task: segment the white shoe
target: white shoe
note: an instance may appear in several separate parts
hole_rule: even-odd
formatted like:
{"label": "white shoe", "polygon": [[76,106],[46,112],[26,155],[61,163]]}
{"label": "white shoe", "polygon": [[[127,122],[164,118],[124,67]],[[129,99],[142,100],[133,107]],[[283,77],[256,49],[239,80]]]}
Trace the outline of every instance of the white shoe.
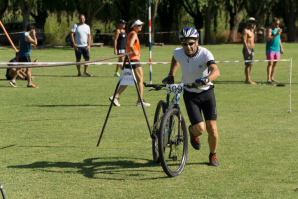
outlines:
{"label": "white shoe", "polygon": [[[114,105],[116,106],[120,106],[120,105],[117,98],[115,98],[113,102]],[[109,99],[111,102],[113,100],[113,96],[112,95]]]}
{"label": "white shoe", "polygon": [[[146,103],[143,99],[142,102],[143,100],[143,105],[146,106],[151,106],[151,104],[150,103]],[[136,106],[142,106],[141,102],[137,101]]]}

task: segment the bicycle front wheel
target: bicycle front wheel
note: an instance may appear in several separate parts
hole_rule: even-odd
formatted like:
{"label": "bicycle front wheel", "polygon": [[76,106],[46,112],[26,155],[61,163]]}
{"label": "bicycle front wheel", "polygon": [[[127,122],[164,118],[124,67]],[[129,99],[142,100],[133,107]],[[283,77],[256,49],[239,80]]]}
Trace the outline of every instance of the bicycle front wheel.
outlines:
{"label": "bicycle front wheel", "polygon": [[160,159],[164,172],[170,177],[174,177],[180,175],[183,171],[186,163],[188,151],[188,138],[186,124],[184,119],[181,113],[178,109],[172,108],[167,111],[164,115],[160,126],[159,137],[159,153]]}
{"label": "bicycle front wheel", "polygon": [[154,136],[154,139],[152,139],[152,149],[153,161],[157,163],[159,163],[160,162],[158,146],[158,137],[160,126],[162,119],[163,115],[165,112],[167,108],[167,105],[165,101],[161,100],[160,100],[157,105],[155,113],[154,121],[153,125],[152,132]]}

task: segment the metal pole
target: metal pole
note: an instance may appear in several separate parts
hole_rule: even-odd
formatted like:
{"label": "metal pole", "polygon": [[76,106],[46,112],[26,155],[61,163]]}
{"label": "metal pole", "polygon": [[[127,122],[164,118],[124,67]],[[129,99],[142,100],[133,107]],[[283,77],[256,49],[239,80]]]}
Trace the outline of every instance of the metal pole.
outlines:
{"label": "metal pole", "polygon": [[289,81],[289,109],[288,113],[291,113],[291,83],[292,69],[292,57],[290,60],[290,72],[289,76],[290,74]]}
{"label": "metal pole", "polygon": [[[151,0],[149,0],[148,10],[149,20],[149,62],[152,62],[152,58],[151,45],[152,47],[151,40]],[[152,64],[149,65],[150,84],[152,84]]]}
{"label": "metal pole", "polygon": [[0,188],[3,199],[6,199],[5,193],[2,185],[0,181]]}

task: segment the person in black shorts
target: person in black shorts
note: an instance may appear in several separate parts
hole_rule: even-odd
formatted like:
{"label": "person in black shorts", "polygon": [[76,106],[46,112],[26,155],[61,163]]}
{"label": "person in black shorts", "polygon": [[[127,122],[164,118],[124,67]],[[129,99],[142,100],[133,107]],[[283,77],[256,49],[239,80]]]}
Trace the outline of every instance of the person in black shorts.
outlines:
{"label": "person in black shorts", "polygon": [[[198,42],[199,34],[195,28],[187,27],[182,29],[179,35],[179,40],[181,41],[182,47],[174,50],[169,75],[162,82],[165,84],[174,82],[174,76],[180,64],[182,75],[182,82],[186,84],[194,83],[197,88],[185,88],[183,97],[190,122],[189,130],[191,143],[194,149],[199,150],[201,147],[201,143],[199,138],[203,133],[205,129],[205,124],[208,134],[208,140],[210,152],[209,157],[209,165],[213,166],[217,166],[219,165],[216,154],[218,142],[218,136],[216,120],[217,120],[217,114],[215,97],[213,89],[214,87],[212,81],[218,78],[220,75],[219,69],[215,63],[214,58],[211,52],[205,48],[198,46]],[[204,116],[204,120],[202,116],[202,112]]]}
{"label": "person in black shorts", "polygon": [[[120,55],[126,53],[126,51],[127,43],[126,45],[127,39],[127,35],[125,30],[126,22],[122,19],[120,20],[119,20],[117,29],[116,29],[114,37],[114,54],[116,55]],[[115,74],[114,72],[114,77],[118,77],[120,76],[119,71],[121,65],[117,64]],[[123,57],[119,57],[118,62],[124,62],[124,55]]]}
{"label": "person in black shorts", "polygon": [[[37,43],[35,28],[34,24],[28,24],[26,31],[20,35],[19,42],[19,50],[17,58],[18,62],[31,62],[30,52],[31,46],[34,47],[36,47]],[[31,76],[31,68],[27,68],[26,72],[27,76],[27,80],[28,82],[27,87],[30,88],[38,88],[37,86],[33,84]],[[18,70],[21,70],[19,68],[15,73],[15,74],[10,83],[11,86],[16,87],[17,87],[16,79],[18,75]],[[33,34],[33,38],[29,35]]]}

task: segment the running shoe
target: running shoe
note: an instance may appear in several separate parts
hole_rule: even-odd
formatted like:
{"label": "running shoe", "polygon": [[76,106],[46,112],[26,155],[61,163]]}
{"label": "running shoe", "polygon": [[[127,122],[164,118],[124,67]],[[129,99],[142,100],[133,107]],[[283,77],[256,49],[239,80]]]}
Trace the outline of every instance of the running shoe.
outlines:
{"label": "running shoe", "polygon": [[209,156],[209,165],[212,166],[219,166],[219,165],[216,155],[211,155],[213,156]]}
{"label": "running shoe", "polygon": [[278,81],[273,79],[272,78],[272,82],[278,83]]}
{"label": "running shoe", "polygon": [[77,76],[80,77],[82,76],[80,72]]}
{"label": "running shoe", "polygon": [[86,77],[91,77],[94,76],[88,73],[84,73],[83,76]]}
{"label": "running shoe", "polygon": [[[117,98],[115,98],[113,102],[114,105],[116,106],[120,106],[120,105]],[[112,95],[109,99],[111,102],[113,100],[113,96]]]}
{"label": "running shoe", "polygon": [[199,138],[199,136],[194,136],[190,131],[190,129],[191,125],[189,126],[189,130],[190,138],[192,139],[190,139],[192,147],[197,150],[199,150],[201,148],[201,144]]}
{"label": "running shoe", "polygon": [[[142,102],[143,100],[143,105],[146,106],[151,106],[151,104],[150,103],[146,103],[143,98]],[[136,104],[136,106],[142,106],[141,102],[137,101]]]}
{"label": "running shoe", "polygon": [[114,73],[114,77],[120,77],[120,74],[118,73]]}
{"label": "running shoe", "polygon": [[17,87],[17,83],[15,82],[14,84],[11,80],[9,83],[9,84],[14,87]]}
{"label": "running shoe", "polygon": [[30,84],[32,85],[27,85],[27,87],[32,88],[39,88],[37,86],[32,83]]}

